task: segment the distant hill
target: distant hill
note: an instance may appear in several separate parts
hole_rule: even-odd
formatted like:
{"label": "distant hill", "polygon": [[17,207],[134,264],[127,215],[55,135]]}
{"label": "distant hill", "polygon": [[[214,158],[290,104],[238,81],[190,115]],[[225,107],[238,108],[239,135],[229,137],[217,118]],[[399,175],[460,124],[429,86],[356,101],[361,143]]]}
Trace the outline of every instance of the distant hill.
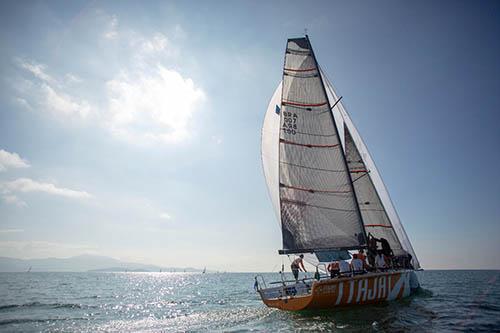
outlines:
{"label": "distant hill", "polygon": [[0,272],[26,272],[31,268],[31,272],[42,271],[60,271],[71,272],[94,271],[101,271],[118,272],[122,271],[151,272],[160,272],[158,271],[169,272],[173,271],[180,272],[201,272],[201,270],[192,268],[166,267],[136,263],[124,262],[110,257],[91,255],[81,255],[68,258],[55,258],[33,259],[20,259],[5,257],[0,257]]}

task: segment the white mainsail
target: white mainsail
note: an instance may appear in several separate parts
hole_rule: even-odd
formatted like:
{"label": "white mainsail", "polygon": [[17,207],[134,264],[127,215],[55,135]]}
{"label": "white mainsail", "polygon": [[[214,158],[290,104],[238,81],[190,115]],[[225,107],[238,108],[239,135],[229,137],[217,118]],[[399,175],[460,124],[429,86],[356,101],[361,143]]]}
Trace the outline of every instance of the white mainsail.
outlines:
{"label": "white mainsail", "polygon": [[279,190],[283,243],[283,253],[293,253],[337,249],[351,249],[366,246],[366,240],[363,223],[335,122],[331,113],[330,105],[309,40],[305,38],[288,39],[284,63],[280,113],[279,144]]}

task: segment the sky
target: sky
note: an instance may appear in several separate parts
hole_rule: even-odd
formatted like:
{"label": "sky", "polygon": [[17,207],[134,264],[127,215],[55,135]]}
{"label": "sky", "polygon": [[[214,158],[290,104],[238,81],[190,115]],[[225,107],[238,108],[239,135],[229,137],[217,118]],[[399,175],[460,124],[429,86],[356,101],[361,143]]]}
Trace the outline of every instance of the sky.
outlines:
{"label": "sky", "polygon": [[266,188],[260,159],[260,133],[266,107],[281,78],[286,39],[303,35],[306,27],[320,64],[341,95],[345,105],[374,158],[417,255],[424,269],[455,268],[500,269],[500,181],[494,169],[500,164],[499,148],[500,138],[500,4],[496,1],[429,1],[411,2],[389,1],[370,2],[352,1],[105,1],[1,1],[0,14],[0,256],[23,258],[66,257],[83,254],[105,255],[124,260],[168,266],[189,266],[228,271],[269,271],[279,269],[283,258],[276,253],[281,247],[281,233]]}

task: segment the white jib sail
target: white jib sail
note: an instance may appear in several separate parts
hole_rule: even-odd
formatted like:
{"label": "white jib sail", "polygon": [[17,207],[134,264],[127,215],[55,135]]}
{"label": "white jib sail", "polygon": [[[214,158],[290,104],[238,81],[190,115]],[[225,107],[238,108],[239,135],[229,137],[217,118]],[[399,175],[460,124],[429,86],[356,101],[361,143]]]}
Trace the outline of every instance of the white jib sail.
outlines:
{"label": "white jib sail", "polygon": [[[404,250],[411,254],[413,264],[416,269],[420,268],[420,265],[412,246],[401,222],[384,183],[368,150],[355,126],[341,101],[332,110],[340,132],[343,124],[347,127],[360,154],[366,167],[369,171],[369,175],[384,207],[396,234]],[[340,97],[336,92],[333,86],[322,70],[321,74],[326,87],[329,100],[332,106]],[[345,150],[345,136],[342,132],[341,138]]]}
{"label": "white jib sail", "polygon": [[270,100],[265,116],[261,136],[261,151],[263,170],[272,204],[278,220],[281,226],[281,216],[279,194],[279,144],[280,112],[282,85],[281,81]]}

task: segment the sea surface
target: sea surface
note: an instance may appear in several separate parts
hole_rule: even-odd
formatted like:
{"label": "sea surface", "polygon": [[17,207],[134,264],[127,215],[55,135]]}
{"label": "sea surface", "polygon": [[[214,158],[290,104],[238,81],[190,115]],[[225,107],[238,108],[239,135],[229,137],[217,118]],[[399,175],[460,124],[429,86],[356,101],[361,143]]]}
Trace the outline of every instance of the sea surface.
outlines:
{"label": "sea surface", "polygon": [[[379,332],[390,331],[480,331],[489,332],[500,331],[500,271],[426,271],[418,273],[422,288],[417,294],[403,300],[368,306],[342,308],[330,311],[293,313],[267,308],[253,290],[254,274],[246,273],[47,273],[40,272],[20,273],[0,273],[0,332],[187,332],[210,331],[244,332],[249,331],[262,332],[342,332],[365,331]],[[276,279],[278,274],[265,274],[268,281]]]}

